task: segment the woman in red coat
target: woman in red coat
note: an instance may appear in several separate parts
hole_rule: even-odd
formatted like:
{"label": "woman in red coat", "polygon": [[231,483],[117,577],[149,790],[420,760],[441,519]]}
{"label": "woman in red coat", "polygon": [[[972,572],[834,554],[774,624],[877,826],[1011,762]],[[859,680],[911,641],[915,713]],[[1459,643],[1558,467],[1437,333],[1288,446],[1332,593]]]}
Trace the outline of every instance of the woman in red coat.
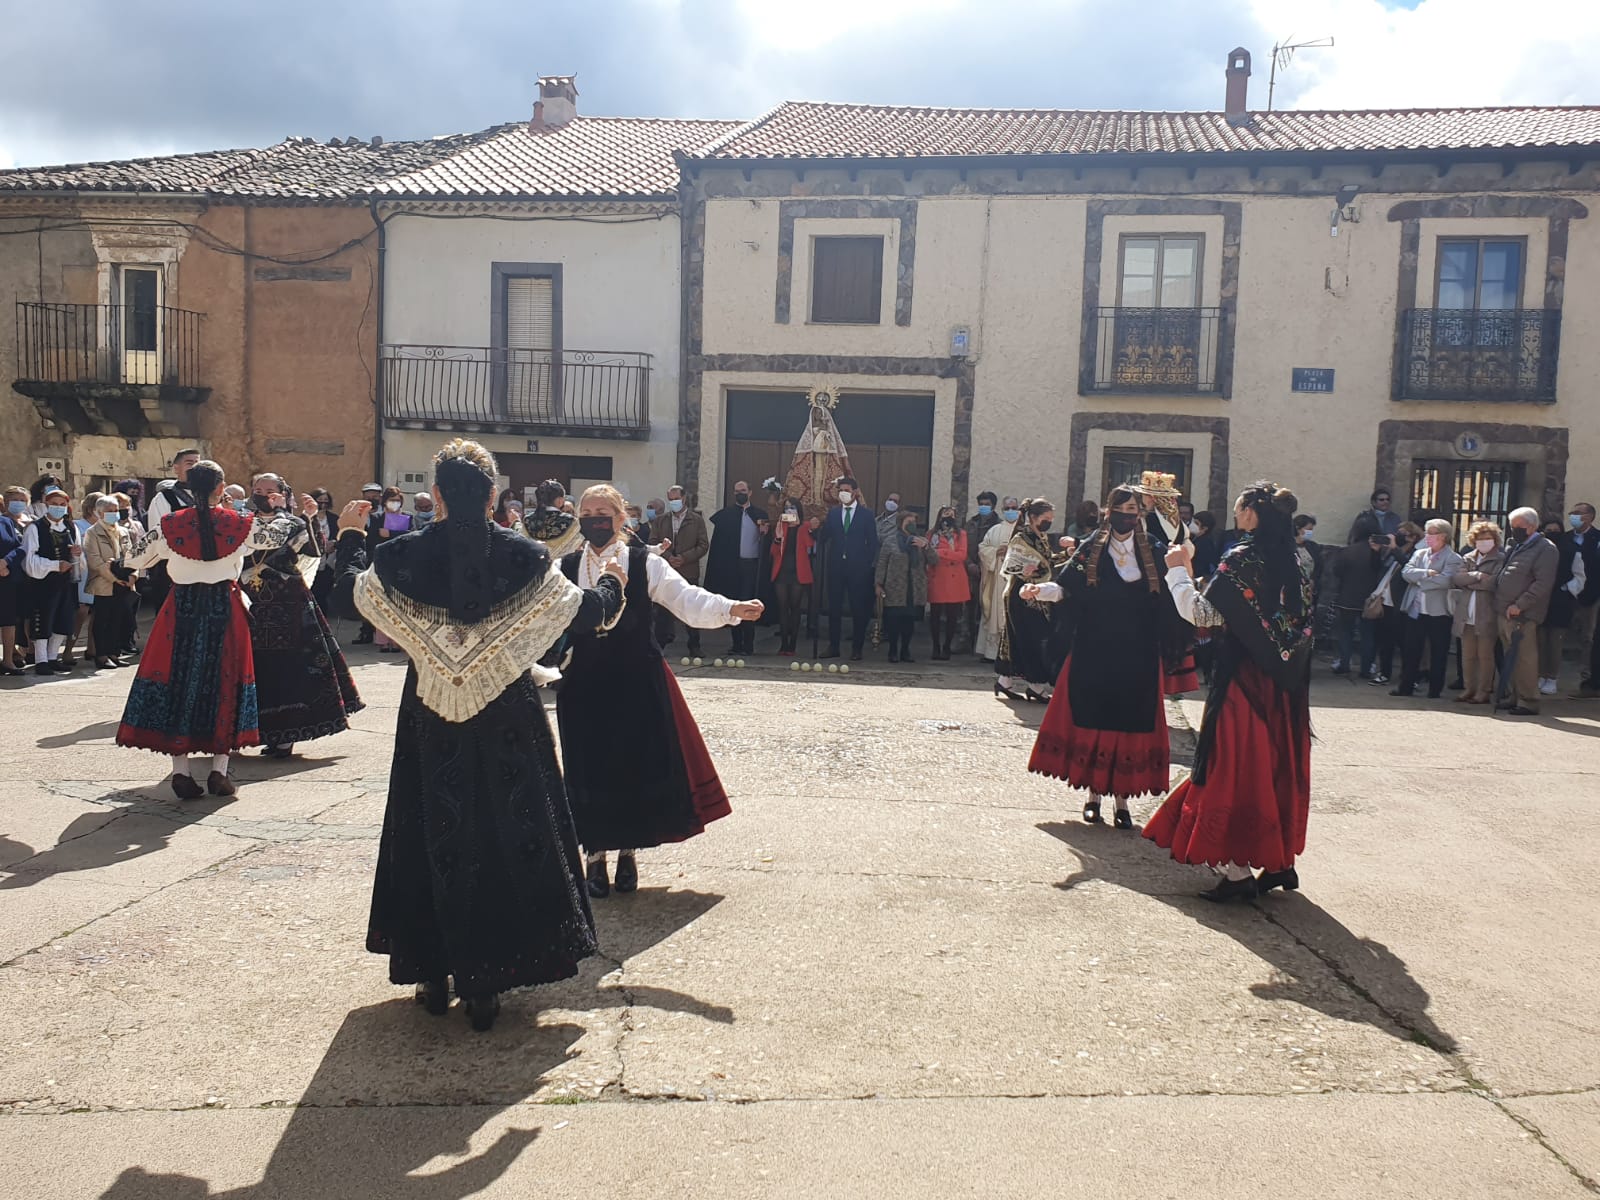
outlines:
{"label": "woman in red coat", "polygon": [[780,655],[792,657],[795,653],[801,613],[806,595],[813,583],[812,560],[814,521],[806,521],[800,501],[790,498],[783,502],[778,520],[768,536],[770,574],[777,603],[781,636]]}
{"label": "woman in red coat", "polygon": [[934,644],[933,659],[948,661],[962,612],[971,599],[971,584],[966,568],[968,545],[967,533],[958,523],[954,507],[946,507],[939,510],[931,532],[930,548],[936,552],[938,561],[927,568],[929,601],[931,608],[931,630]]}

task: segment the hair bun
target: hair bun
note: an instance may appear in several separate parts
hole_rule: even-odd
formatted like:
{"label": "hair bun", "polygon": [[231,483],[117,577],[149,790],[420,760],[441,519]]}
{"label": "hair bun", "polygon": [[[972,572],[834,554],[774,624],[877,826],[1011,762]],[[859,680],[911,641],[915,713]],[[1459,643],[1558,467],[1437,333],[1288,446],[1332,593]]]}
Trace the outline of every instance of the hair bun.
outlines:
{"label": "hair bun", "polygon": [[1277,487],[1272,496],[1272,502],[1280,510],[1292,517],[1296,512],[1299,506],[1297,496],[1287,488]]}

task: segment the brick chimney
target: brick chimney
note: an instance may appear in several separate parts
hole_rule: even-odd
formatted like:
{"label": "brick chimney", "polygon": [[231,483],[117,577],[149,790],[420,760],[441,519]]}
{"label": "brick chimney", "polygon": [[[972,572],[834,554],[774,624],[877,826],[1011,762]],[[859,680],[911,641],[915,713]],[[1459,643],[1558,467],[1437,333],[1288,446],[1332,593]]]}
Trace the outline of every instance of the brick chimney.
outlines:
{"label": "brick chimney", "polygon": [[558,129],[570,123],[577,115],[575,76],[546,76],[538,78],[539,98],[535,103],[529,129],[536,132]]}
{"label": "brick chimney", "polygon": [[1226,73],[1225,116],[1231,125],[1244,125],[1249,123],[1248,102],[1248,81],[1251,74],[1251,56],[1245,48],[1239,47],[1229,53]]}

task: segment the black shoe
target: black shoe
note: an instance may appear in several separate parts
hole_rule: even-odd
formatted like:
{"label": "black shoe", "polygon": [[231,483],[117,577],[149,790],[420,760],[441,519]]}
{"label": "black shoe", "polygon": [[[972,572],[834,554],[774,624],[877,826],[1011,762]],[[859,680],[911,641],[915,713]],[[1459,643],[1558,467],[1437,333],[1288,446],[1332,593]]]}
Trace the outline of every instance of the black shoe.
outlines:
{"label": "black shoe", "polygon": [[1274,888],[1280,887],[1287,891],[1299,890],[1299,881],[1296,869],[1291,867],[1282,871],[1272,872],[1263,871],[1256,879],[1257,895],[1264,895]]}
{"label": "black shoe", "polygon": [[613,885],[616,892],[620,894],[632,893],[638,889],[638,873],[635,855],[629,854],[619,854],[617,861]]}
{"label": "black shoe", "polygon": [[1397,697],[1414,697],[1414,689],[1407,689],[1400,687],[1396,687],[1390,690],[1389,695]]}
{"label": "black shoe", "polygon": [[171,784],[174,794],[181,800],[193,800],[202,798],[205,794],[204,788],[189,774],[175,773],[171,778]]}
{"label": "black shoe", "polygon": [[1030,702],[1049,704],[1049,697],[1036,692],[1030,685],[1025,690],[1026,699]]}
{"label": "black shoe", "polygon": [[500,1002],[498,993],[488,992],[465,997],[463,1002],[473,1030],[485,1033],[491,1029],[500,1011]]}
{"label": "black shoe", "polygon": [[268,746],[263,752],[263,756],[278,759],[287,759],[293,757],[294,752],[292,744],[281,746]]}
{"label": "black shoe", "polygon": [[853,650],[848,659],[853,662],[858,662],[863,660],[864,656],[862,650]]}
{"label": "black shoe", "polygon": [[994,694],[997,696],[1002,696],[1010,700],[1019,702],[1023,700],[1022,696],[999,684],[998,679],[994,685]]}
{"label": "black shoe", "polygon": [[892,664],[900,662],[900,659],[896,651],[891,650],[888,655],[888,662]]}
{"label": "black shoe", "polygon": [[1101,802],[1097,800],[1089,800],[1082,807],[1082,818],[1084,822],[1094,824],[1103,823],[1101,812]]}
{"label": "black shoe", "polygon": [[1130,811],[1126,809],[1119,809],[1115,811],[1114,822],[1115,827],[1119,829],[1132,830],[1134,826]]}
{"label": "black shoe", "polygon": [[1538,710],[1530,709],[1521,705],[1514,705],[1505,710],[1509,715],[1516,716],[1535,716],[1539,715]]}
{"label": "black shoe", "polygon": [[610,883],[604,858],[590,863],[587,870],[587,884],[589,893],[592,898],[604,898],[610,894]]}
{"label": "black shoe", "polygon": [[235,786],[228,776],[222,772],[212,771],[208,777],[207,789],[212,796],[230,797],[235,795],[237,790]]}
{"label": "black shoe", "polygon": [[838,646],[832,646],[819,656],[823,659],[835,659],[841,657],[841,652]]}
{"label": "black shoe", "polygon": [[46,660],[35,664],[34,669],[35,674],[42,677],[51,676],[57,674],[57,667],[50,661]]}
{"label": "black shoe", "polygon": [[1240,880],[1223,880],[1212,889],[1199,894],[1199,898],[1216,903],[1228,902],[1237,899],[1254,899],[1257,894],[1257,883],[1254,877],[1248,876]]}
{"label": "black shoe", "polygon": [[899,660],[903,663],[915,663],[916,660],[908,653],[903,652]]}
{"label": "black shoe", "polygon": [[418,983],[416,987],[416,1003],[424,1006],[432,1016],[444,1016],[448,1011],[450,1000],[448,979],[439,979]]}

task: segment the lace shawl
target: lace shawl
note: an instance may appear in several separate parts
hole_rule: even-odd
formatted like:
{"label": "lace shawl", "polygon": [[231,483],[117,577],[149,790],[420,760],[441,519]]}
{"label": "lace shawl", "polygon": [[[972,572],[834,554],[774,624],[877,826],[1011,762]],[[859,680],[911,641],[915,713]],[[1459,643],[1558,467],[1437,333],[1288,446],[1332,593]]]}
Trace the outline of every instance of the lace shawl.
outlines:
{"label": "lace shawl", "polygon": [[540,685],[559,679],[559,673],[538,665],[538,660],[561,637],[582,606],[583,593],[559,571],[548,571],[497,605],[481,620],[469,623],[453,621],[447,609],[425,604],[384,585],[372,568],[355,577],[355,602],[361,613],[407,652],[417,672],[418,697],[425,706],[444,719],[458,724],[476,716],[528,670]]}

